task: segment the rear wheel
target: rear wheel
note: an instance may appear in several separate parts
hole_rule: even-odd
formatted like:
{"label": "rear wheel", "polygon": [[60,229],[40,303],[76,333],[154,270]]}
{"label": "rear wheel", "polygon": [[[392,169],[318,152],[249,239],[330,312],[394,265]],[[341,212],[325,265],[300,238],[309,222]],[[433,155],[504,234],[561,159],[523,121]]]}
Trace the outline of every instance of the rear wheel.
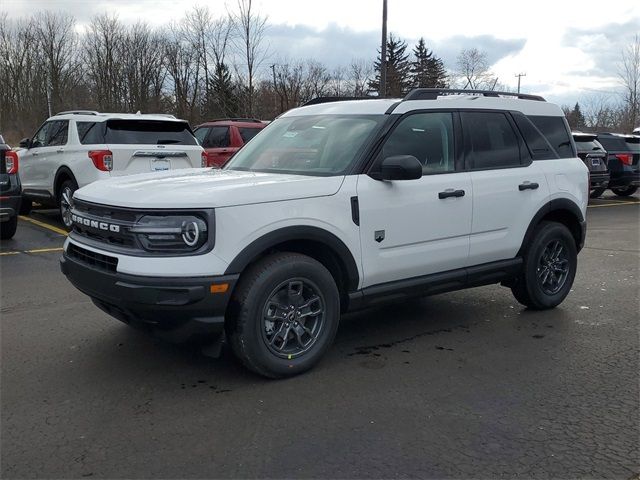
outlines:
{"label": "rear wheel", "polygon": [[340,312],[338,289],[331,274],[322,264],[307,256],[294,253],[276,253],[258,262],[243,275],[235,293],[230,315],[227,320],[226,329],[234,354],[252,371],[271,378],[292,376],[304,372],[317,364],[329,348],[337,330]]}
{"label": "rear wheel", "polygon": [[602,188],[603,187],[597,188],[596,188],[590,191],[590,198],[598,198],[606,191],[606,187]]}
{"label": "rear wheel", "polygon": [[17,220],[18,220],[17,216],[13,216],[8,220],[4,222],[0,223],[0,238],[4,240],[5,239],[11,239],[15,234],[17,227]]}
{"label": "rear wheel", "polygon": [[615,194],[619,196],[626,197],[632,195],[638,190],[638,186],[626,186],[628,187],[623,187],[613,188],[611,189]]}
{"label": "rear wheel", "polygon": [[518,302],[530,308],[539,310],[553,308],[561,303],[567,296],[572,286],[577,268],[577,250],[574,238],[566,226],[556,222],[542,222],[538,227],[531,242],[524,256],[524,270],[512,288],[513,293]]}
{"label": "rear wheel", "polygon": [[58,205],[62,221],[66,230],[68,231],[72,230],[71,209],[73,193],[78,189],[77,183],[73,180],[66,180],[60,187],[58,198]]}

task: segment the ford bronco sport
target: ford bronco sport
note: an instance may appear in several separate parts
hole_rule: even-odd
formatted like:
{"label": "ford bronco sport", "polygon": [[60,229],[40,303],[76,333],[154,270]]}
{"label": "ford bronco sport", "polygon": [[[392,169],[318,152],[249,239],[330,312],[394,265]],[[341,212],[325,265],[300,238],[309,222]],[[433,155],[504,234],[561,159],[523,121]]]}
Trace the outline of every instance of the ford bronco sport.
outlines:
{"label": "ford bronco sport", "polygon": [[560,305],[571,289],[586,231],[585,215],[589,193],[589,170],[579,158],[561,109],[537,96],[491,92],[415,89],[402,100],[380,99],[321,103],[290,110],[269,125],[223,168],[139,175],[96,182],[75,192],[72,209],[73,229],[65,244],[61,268],[71,282],[105,312],[125,322],[176,341],[200,340],[212,355],[223,332],[237,355],[249,369],[270,378],[296,375],[314,366],[331,346],[342,312],[393,300],[497,283],[509,287],[519,302],[531,309],[547,309]]}

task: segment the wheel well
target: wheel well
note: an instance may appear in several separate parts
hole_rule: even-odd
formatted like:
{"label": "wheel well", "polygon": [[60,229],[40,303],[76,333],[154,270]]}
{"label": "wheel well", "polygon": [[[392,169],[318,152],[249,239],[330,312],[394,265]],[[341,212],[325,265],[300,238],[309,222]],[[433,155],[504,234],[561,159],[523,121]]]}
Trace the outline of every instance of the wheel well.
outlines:
{"label": "wheel well", "polygon": [[348,294],[350,285],[353,281],[349,276],[349,270],[345,262],[335,250],[321,241],[305,239],[306,240],[287,240],[269,247],[254,257],[246,266],[246,268],[268,255],[278,252],[294,252],[309,256],[322,264],[330,272],[336,283],[340,296],[342,311],[346,310],[348,303]]}
{"label": "wheel well", "polygon": [[75,181],[74,177],[72,173],[68,168],[63,167],[58,170],[56,174],[54,185],[54,202],[57,202],[60,189],[63,183],[68,180],[73,180]]}
{"label": "wheel well", "polygon": [[536,228],[542,221],[552,221],[562,224],[568,228],[576,244],[577,250],[580,251],[584,242],[581,220],[574,211],[563,208],[559,208],[548,211],[541,210],[533,219],[526,233],[520,250],[518,254],[520,256],[529,244]]}

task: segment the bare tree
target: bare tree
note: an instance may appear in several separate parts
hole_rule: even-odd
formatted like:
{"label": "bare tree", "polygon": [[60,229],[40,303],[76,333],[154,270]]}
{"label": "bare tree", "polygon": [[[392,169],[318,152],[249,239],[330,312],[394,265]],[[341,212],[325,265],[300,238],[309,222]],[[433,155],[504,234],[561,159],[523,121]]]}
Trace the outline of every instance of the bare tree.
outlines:
{"label": "bare tree", "polygon": [[267,27],[267,18],[255,12],[252,0],[238,0],[237,5],[238,11],[232,16],[237,34],[236,45],[242,65],[238,67],[238,72],[242,72],[242,79],[246,89],[246,112],[248,116],[253,116],[254,90],[254,85],[257,71],[266,58],[267,50],[264,44],[265,34]]}
{"label": "bare tree", "polygon": [[368,95],[368,85],[374,76],[373,62],[363,59],[354,59],[350,62],[348,73],[349,77],[348,82],[349,89],[351,94],[356,97],[362,97]]}
{"label": "bare tree", "polygon": [[632,42],[623,49],[618,74],[624,90],[625,118],[622,126],[625,131],[632,131],[640,123],[640,100],[639,96],[640,84],[640,35],[636,34]]}
{"label": "bare tree", "polygon": [[489,66],[486,53],[474,48],[470,49],[463,49],[457,57],[457,75],[459,83],[463,89],[487,89],[494,90],[498,79],[492,75]]}

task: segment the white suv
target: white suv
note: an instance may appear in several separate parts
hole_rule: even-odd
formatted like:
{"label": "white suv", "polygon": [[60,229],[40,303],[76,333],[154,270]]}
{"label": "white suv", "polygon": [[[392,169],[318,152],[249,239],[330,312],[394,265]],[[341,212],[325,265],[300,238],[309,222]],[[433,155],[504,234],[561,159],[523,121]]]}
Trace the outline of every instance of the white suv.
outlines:
{"label": "white suv", "polygon": [[252,370],[268,377],[290,376],[311,368],[330,347],[342,312],[393,300],[497,283],[510,288],[518,301],[532,309],[552,308],[561,303],[572,286],[586,230],[585,216],[589,192],[589,171],[580,160],[561,109],[535,96],[417,89],[402,100],[383,99],[318,103],[286,112],[236,154],[225,168],[142,175],[97,182],[76,192],[72,214],[74,228],[67,241],[61,263],[62,272],[100,308],[120,320],[177,341],[199,340],[213,353],[213,343],[224,331],[236,355]]}
{"label": "white suv", "polygon": [[186,121],[176,119],[170,115],[130,114],[112,114],[89,111],[61,112],[46,121],[31,139],[22,139],[19,150],[20,172],[23,188],[22,213],[28,213],[33,201],[58,207],[67,230],[72,226],[69,208],[69,201],[75,190],[97,180],[136,173],[198,167],[202,165],[204,154]]}

